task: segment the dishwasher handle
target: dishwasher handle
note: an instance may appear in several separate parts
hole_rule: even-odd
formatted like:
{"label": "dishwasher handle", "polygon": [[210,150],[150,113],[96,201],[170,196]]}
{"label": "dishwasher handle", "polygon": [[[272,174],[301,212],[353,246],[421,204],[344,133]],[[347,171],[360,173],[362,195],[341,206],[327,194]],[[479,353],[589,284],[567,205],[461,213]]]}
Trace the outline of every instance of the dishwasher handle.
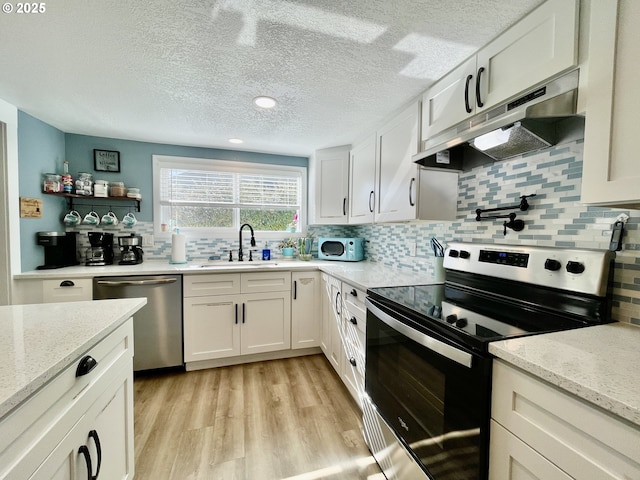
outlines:
{"label": "dishwasher handle", "polygon": [[162,285],[175,283],[178,280],[175,278],[169,278],[167,279],[141,280],[120,280],[116,281],[108,280],[101,280],[97,281],[97,285],[108,286],[106,287],[129,286],[137,286],[158,285]]}

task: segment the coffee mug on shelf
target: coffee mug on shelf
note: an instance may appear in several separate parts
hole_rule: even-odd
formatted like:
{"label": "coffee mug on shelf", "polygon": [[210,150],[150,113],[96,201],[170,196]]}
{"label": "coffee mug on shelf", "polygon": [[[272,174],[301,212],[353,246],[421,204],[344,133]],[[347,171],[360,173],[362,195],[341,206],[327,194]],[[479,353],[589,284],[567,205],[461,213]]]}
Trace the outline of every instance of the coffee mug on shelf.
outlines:
{"label": "coffee mug on shelf", "polygon": [[82,218],[78,212],[74,210],[73,210],[66,214],[64,218],[64,223],[68,226],[74,226],[79,224],[82,222]]}
{"label": "coffee mug on shelf", "polygon": [[111,211],[110,210],[107,214],[103,215],[101,221],[103,225],[111,225],[116,226],[119,222],[119,221],[116,215]]}
{"label": "coffee mug on shelf", "polygon": [[122,224],[126,227],[130,228],[137,224],[137,219],[133,213],[130,212],[125,215],[124,216],[122,220]]}
{"label": "coffee mug on shelf", "polygon": [[82,223],[90,225],[98,225],[100,222],[100,218],[98,214],[94,211],[92,211],[85,215],[85,216]]}

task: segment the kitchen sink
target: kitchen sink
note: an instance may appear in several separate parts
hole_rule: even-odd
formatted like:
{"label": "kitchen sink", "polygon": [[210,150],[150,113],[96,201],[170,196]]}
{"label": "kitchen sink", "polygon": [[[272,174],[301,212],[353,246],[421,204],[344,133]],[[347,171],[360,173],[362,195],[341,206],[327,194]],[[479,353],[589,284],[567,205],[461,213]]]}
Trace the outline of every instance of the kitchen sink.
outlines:
{"label": "kitchen sink", "polygon": [[250,262],[246,261],[242,262],[215,261],[213,262],[205,262],[207,263],[189,265],[188,268],[196,270],[204,269],[208,270],[225,269],[244,269],[267,268],[275,267],[279,264],[275,262]]}

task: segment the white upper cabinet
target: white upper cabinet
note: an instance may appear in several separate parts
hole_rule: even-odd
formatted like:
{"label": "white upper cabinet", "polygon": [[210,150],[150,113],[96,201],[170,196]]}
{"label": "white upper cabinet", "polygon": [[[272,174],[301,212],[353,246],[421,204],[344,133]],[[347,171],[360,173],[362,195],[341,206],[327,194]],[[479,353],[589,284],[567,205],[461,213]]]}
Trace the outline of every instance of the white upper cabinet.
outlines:
{"label": "white upper cabinet", "polygon": [[588,75],[582,185],[582,202],[589,204],[633,207],[637,208],[640,204],[640,167],[638,162],[637,143],[638,132],[637,121],[637,108],[640,103],[640,90],[637,85],[638,73],[637,65],[640,54],[640,3],[636,0],[591,1],[591,11],[589,41]]}
{"label": "white upper cabinet", "polygon": [[433,85],[423,96],[422,129],[422,139],[425,140],[473,115],[496,105],[525,90],[577,65],[578,59],[578,0],[549,0],[521,20],[462,64]]}
{"label": "white upper cabinet", "polygon": [[319,150],[315,152],[314,164],[315,184],[314,198],[310,201],[315,207],[315,214],[311,220],[312,224],[348,224],[348,199],[349,177],[349,157],[350,145]]}
{"label": "white upper cabinet", "polygon": [[372,223],[374,219],[375,204],[376,198],[375,185],[376,163],[376,135],[371,135],[366,139],[359,143],[354,145],[351,151],[349,169],[350,189],[349,224],[368,223]]}
{"label": "white upper cabinet", "polygon": [[416,202],[418,189],[417,166],[412,160],[412,156],[418,152],[418,128],[420,103],[416,102],[388,123],[378,132],[377,153],[378,161],[376,186],[377,192],[375,218],[376,222],[385,222],[411,220],[416,218]]}

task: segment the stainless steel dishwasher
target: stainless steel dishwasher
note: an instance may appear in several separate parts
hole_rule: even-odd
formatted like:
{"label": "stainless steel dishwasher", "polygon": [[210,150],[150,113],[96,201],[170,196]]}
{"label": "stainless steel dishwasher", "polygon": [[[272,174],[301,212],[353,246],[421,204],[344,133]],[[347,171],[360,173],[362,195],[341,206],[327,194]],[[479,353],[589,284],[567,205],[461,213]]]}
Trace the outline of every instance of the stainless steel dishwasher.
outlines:
{"label": "stainless steel dishwasher", "polygon": [[182,275],[154,275],[152,276],[127,276],[95,277],[93,283],[93,300],[105,299],[147,297],[147,304],[134,317],[134,371],[183,366],[182,290]]}

